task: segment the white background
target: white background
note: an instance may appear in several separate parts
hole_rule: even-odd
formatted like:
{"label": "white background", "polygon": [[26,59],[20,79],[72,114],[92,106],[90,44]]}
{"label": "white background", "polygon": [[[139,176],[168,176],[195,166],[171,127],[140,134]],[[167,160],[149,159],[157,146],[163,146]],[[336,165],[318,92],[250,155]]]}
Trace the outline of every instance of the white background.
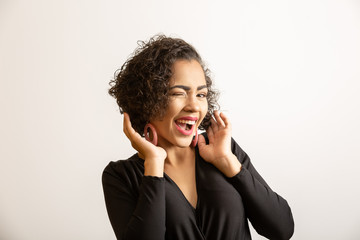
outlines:
{"label": "white background", "polygon": [[[166,0],[146,1],[84,1],[0,0],[0,92],[1,96],[0,121],[0,240],[76,240],[115,239],[105,209],[100,174],[109,161],[128,158],[134,152],[122,131],[122,119],[114,99],[107,94],[109,80],[137,46],[137,40],[145,40],[157,33],[183,38],[196,47],[212,71],[216,86],[221,92],[221,107],[233,121],[233,136],[251,158],[258,170],[274,190],[287,199],[292,209],[295,221],[295,233],[292,239],[335,239],[360,239],[360,178],[359,169],[360,152],[360,2],[347,0],[255,1],[170,1]],[[264,239],[253,231],[253,239]]]}

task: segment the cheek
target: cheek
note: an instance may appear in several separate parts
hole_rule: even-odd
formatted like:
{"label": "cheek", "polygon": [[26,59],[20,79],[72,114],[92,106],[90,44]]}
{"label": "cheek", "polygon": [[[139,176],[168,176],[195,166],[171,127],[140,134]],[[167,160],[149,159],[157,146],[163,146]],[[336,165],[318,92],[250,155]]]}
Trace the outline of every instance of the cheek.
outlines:
{"label": "cheek", "polygon": [[206,101],[202,104],[201,109],[202,119],[205,117],[208,111],[208,102]]}
{"label": "cheek", "polygon": [[181,111],[181,107],[179,107],[179,103],[175,101],[171,101],[168,106],[166,112],[165,117],[168,121],[169,120],[173,118]]}

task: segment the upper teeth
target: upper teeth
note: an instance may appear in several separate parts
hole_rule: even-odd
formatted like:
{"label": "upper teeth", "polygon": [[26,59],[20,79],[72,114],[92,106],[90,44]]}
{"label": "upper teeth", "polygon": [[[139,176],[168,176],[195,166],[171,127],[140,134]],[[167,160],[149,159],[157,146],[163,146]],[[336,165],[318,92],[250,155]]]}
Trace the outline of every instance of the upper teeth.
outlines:
{"label": "upper teeth", "polygon": [[177,122],[191,125],[194,125],[196,121],[188,120],[177,120]]}

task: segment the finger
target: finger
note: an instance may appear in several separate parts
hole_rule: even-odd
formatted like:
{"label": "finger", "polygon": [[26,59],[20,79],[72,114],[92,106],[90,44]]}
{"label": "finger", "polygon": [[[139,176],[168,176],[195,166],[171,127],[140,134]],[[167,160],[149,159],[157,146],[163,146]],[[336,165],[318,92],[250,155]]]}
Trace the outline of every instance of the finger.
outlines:
{"label": "finger", "polygon": [[209,142],[209,144],[212,144],[214,140],[214,132],[211,126],[206,130],[208,136]]}
{"label": "finger", "polygon": [[206,146],[205,136],[204,138],[204,136],[200,134],[198,137],[198,148],[203,148],[201,147]]}
{"label": "finger", "polygon": [[217,121],[219,127],[225,127],[225,123],[224,122],[220,116],[219,112],[217,111],[218,110],[214,111],[214,116],[216,120],[216,123]]}
{"label": "finger", "polygon": [[211,123],[210,128],[215,132],[219,131],[218,130],[218,125],[214,119],[213,116],[210,121],[211,121]]}
{"label": "finger", "polygon": [[129,115],[126,113],[124,113],[124,117],[123,130],[125,134],[130,140],[133,139],[136,132],[132,127]]}
{"label": "finger", "polygon": [[147,141],[137,132],[134,129],[131,125],[131,123],[129,115],[126,113],[124,113],[124,132],[130,141],[133,148],[138,151],[140,157],[144,159],[144,153],[151,150],[150,149],[155,146],[151,143]]}
{"label": "finger", "polygon": [[127,113],[124,113],[123,126],[123,131],[127,137],[129,137],[128,128],[127,129],[128,124],[127,122],[129,121],[129,117]]}
{"label": "finger", "polygon": [[228,117],[222,112],[221,112],[220,116],[222,119],[225,125],[225,127],[230,127],[231,129],[231,123]]}

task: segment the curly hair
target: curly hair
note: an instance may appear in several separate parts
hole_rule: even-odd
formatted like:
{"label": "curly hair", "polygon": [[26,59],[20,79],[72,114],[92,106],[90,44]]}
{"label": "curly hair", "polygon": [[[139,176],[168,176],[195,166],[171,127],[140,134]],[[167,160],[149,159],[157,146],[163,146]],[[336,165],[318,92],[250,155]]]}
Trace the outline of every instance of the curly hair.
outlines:
{"label": "curly hair", "polygon": [[121,113],[125,112],[129,114],[134,129],[142,136],[144,127],[152,118],[162,118],[166,112],[169,101],[169,83],[172,76],[172,67],[176,60],[194,60],[198,61],[203,69],[208,90],[207,98],[208,104],[208,111],[203,121],[199,126],[200,129],[206,129],[211,125],[210,121],[213,111],[218,108],[218,92],[212,88],[212,81],[210,75],[210,70],[206,68],[200,56],[194,48],[183,40],[178,38],[172,38],[161,35],[156,35],[147,42],[142,41],[138,41],[138,47],[120,69],[116,71],[114,77],[109,84],[111,87],[108,91],[110,95],[116,98]]}

